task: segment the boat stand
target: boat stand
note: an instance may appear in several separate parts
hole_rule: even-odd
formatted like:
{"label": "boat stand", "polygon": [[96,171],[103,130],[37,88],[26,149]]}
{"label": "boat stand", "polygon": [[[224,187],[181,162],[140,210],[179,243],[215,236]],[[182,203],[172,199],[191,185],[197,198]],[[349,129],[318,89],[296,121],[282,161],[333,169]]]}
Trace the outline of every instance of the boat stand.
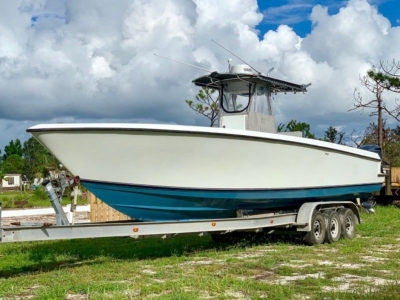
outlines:
{"label": "boat stand", "polygon": [[42,184],[45,191],[56,214],[56,225],[71,225],[63,209],[61,204],[63,195],[66,188],[75,184],[77,179],[72,179],[68,178],[65,174],[60,174],[58,180],[45,180]]}

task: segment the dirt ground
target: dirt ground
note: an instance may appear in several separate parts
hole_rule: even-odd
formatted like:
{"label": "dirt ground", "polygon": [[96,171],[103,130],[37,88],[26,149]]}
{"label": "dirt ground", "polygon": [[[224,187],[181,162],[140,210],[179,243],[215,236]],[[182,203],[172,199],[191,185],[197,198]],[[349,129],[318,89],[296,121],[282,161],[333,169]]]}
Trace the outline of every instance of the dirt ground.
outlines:
{"label": "dirt ground", "polygon": [[[55,214],[50,214],[50,215],[28,216],[12,217],[2,218],[2,222],[1,225],[2,227],[7,226],[11,226],[12,224],[10,223],[21,222],[25,222],[46,223],[51,223],[55,224]],[[77,212],[74,219],[76,223],[89,221],[89,217],[87,212]]]}

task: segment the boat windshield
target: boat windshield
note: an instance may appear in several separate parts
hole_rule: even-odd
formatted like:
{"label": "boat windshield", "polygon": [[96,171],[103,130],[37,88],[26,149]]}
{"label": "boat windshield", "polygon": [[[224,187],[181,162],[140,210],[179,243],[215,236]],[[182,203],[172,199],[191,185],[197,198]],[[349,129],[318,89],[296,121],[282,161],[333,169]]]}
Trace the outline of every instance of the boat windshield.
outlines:
{"label": "boat windshield", "polygon": [[221,102],[223,110],[228,113],[234,113],[241,112],[245,111],[248,107],[250,102],[252,91],[252,84],[248,82],[242,81],[234,81],[224,85],[222,93],[222,100]]}
{"label": "boat windshield", "polygon": [[254,95],[253,102],[254,102],[253,106],[255,112],[261,113],[269,115],[272,115],[272,108],[270,100],[268,98],[267,88],[263,86],[257,85],[257,91]]}

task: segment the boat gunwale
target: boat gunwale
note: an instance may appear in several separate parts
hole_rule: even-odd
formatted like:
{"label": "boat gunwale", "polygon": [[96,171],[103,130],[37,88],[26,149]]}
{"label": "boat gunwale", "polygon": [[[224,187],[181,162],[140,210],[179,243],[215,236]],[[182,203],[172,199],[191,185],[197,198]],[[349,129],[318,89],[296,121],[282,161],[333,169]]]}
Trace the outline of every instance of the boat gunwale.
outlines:
{"label": "boat gunwale", "polygon": [[[298,137],[276,133],[271,133],[242,130],[235,130],[222,128],[189,126],[179,125],[141,124],[123,124],[115,123],[101,124],[89,123],[87,124],[41,124],[29,128],[25,131],[32,133],[37,132],[72,132],[76,131],[87,132],[94,131],[109,132],[113,131],[124,132],[141,132],[146,131],[164,133],[196,134],[203,135],[229,136],[231,138],[257,140],[264,140],[273,141],[284,144],[299,145],[315,149],[315,148],[358,157],[374,161],[382,161],[378,154],[365,150],[318,140],[308,139],[309,138]],[[321,145],[321,143],[326,144],[330,145]]]}

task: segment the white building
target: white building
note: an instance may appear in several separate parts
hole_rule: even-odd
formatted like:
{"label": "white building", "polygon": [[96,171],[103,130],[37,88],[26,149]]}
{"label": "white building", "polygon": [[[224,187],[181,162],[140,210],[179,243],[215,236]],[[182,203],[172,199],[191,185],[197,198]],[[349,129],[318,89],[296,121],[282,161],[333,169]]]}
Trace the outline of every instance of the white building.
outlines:
{"label": "white building", "polygon": [[6,174],[3,179],[1,183],[2,188],[3,192],[5,190],[19,190],[22,183],[21,174]]}

